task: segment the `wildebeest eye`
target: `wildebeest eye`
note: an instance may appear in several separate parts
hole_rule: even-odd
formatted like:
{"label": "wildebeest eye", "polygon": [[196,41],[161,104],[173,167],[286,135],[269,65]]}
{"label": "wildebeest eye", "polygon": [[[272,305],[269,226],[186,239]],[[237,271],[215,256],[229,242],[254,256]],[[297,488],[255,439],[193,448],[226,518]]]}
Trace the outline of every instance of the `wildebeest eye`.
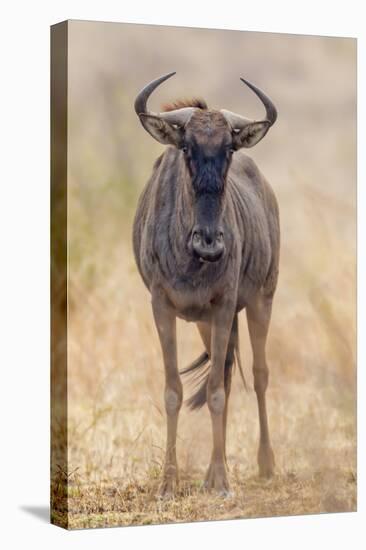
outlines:
{"label": "wildebeest eye", "polygon": [[183,153],[186,154],[188,150],[186,146],[183,146],[182,149]]}

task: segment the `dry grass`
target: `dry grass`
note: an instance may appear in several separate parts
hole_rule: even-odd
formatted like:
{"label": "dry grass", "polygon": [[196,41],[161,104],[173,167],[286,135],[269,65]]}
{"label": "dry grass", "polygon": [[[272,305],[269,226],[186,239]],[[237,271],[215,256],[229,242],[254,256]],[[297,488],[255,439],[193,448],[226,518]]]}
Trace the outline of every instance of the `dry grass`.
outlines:
{"label": "dry grass", "polygon": [[[120,90],[116,80],[122,49],[136,30],[120,33],[115,25],[103,34],[92,25],[78,35],[70,60],[70,173],[69,228],[70,233],[68,387],[68,469],[57,473],[52,488],[55,502],[65,506],[63,478],[67,477],[68,522],[64,509],[57,508],[54,519],[74,528],[346,511],[356,510],[355,216],[354,47],[349,41],[268,35],[247,35],[216,42],[209,32],[202,43],[198,31],[170,31],[173,46],[161,63],[152,56],[151,77],[166,72],[166,58],[178,56],[173,68],[189,70],[184,63],[196,59],[190,68],[196,93],[202,93],[201,64],[213,56],[218,66],[210,73],[212,89],[222,107],[237,108],[243,90],[232,91],[213,80],[218,74],[228,75],[227,58],[240,67],[242,50],[250,43],[260,62],[250,64],[254,82],[262,82],[279,103],[280,120],[265,143],[252,154],[275,188],[281,209],[282,235],[281,271],[268,344],[268,357],[271,371],[268,404],[271,431],[276,460],[276,475],[270,482],[258,479],[256,461],[258,426],[255,392],[244,392],[239,377],[235,375],[229,412],[228,463],[233,496],[225,501],[199,489],[210,457],[211,435],[207,409],[192,414],[184,408],[180,416],[178,450],[181,478],[180,492],[172,502],[159,502],[155,497],[164,455],[165,427],[161,353],[150,309],[149,296],[137,273],[130,245],[131,222],[137,196],[151,166],[151,160],[161,148],[143,135],[131,112],[133,94],[144,79]],[[194,325],[178,323],[180,366],[190,363],[203,349]],[[241,351],[251,388],[251,355],[244,314],[240,316]],[[197,60],[193,54],[196,40],[212,49]],[[121,82],[127,82],[133,60],[123,58]],[[135,46],[148,39],[150,31],[142,29]],[[93,59],[102,36],[103,59]],[[121,128],[114,122],[118,112],[127,126]],[[180,40],[191,46],[182,58]],[[329,96],[328,82],[332,82],[336,91]],[[143,162],[135,163],[140,148]],[[160,48],[151,40],[148,49]],[[94,94],[83,95],[86,86]],[[180,95],[190,95],[190,88]]]}
{"label": "dry grass", "polygon": [[[72,529],[114,526],[145,525],[167,523],[233,519],[352,511],[356,510],[355,497],[355,475],[350,471],[329,470],[325,477],[324,472],[315,472],[308,477],[302,477],[292,473],[276,476],[270,481],[259,480],[255,474],[238,468],[231,472],[233,496],[225,499],[201,491],[197,482],[182,480],[179,492],[173,500],[161,501],[156,498],[159,473],[156,469],[152,471],[144,483],[133,481],[126,485],[124,480],[107,483],[84,485],[77,481],[72,482],[69,491],[69,520],[68,527]],[[334,482],[338,483],[336,491],[332,486]]]}

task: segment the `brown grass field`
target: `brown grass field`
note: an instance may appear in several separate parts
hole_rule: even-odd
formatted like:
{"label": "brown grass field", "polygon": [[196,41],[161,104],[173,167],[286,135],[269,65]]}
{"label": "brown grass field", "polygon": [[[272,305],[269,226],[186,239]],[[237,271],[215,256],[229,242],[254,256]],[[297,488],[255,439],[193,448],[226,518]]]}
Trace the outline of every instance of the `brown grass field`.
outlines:
{"label": "brown grass field", "polygon": [[[54,476],[52,488],[55,503],[64,489],[61,480],[67,476],[68,527],[75,528],[180,522],[352,511],[356,510],[356,226],[355,44],[353,40],[283,35],[125,26],[72,22],[69,37],[69,104],[69,183],[68,468]],[[233,495],[226,500],[202,491],[201,484],[211,451],[210,421],[207,409],[192,413],[183,406],[179,422],[178,453],[181,483],[176,499],[161,502],[155,497],[163,462],[165,441],[164,384],[162,358],[150,307],[150,298],[137,272],[131,248],[131,225],[138,196],[147,178],[154,159],[163,149],[141,129],[132,109],[134,96],[146,81],[174,69],[178,73],[152,103],[194,94],[202,95],[211,104],[259,117],[258,103],[240,85],[239,76],[244,76],[261,86],[274,100],[280,110],[278,123],[259,146],[249,152],[271,183],[279,200],[282,230],[280,276],[267,348],[270,376],[268,395],[269,422],[276,461],[276,474],[271,481],[259,479],[256,464],[258,420],[251,370],[251,355],[244,312],[240,316],[241,353],[250,390],[246,393],[238,375],[234,375],[228,426],[228,467]],[[179,362],[183,368],[203,350],[195,325],[178,322]],[[55,508],[54,517],[62,522],[63,510]]]}

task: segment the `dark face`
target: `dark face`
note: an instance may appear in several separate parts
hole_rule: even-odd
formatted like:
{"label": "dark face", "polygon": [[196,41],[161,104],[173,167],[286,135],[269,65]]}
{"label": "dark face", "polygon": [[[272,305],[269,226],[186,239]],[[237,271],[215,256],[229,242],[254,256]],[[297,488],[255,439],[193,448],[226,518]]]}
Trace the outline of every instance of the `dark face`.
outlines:
{"label": "dark face", "polygon": [[221,113],[209,111],[202,111],[193,115],[190,121],[186,125],[184,137],[181,147],[190,176],[194,194],[195,224],[192,231],[189,245],[195,255],[203,261],[214,262],[219,260],[225,252],[225,235],[221,220],[225,195],[226,177],[231,161],[233,151],[232,144],[232,134],[228,125]]}

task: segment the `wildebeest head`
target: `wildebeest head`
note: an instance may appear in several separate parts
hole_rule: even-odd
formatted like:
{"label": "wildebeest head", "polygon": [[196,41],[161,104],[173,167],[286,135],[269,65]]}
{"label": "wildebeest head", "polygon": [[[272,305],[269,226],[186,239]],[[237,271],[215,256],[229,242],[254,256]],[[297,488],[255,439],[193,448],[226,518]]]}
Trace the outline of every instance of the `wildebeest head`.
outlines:
{"label": "wildebeest head", "polygon": [[264,137],[277,118],[277,111],[270,99],[259,89],[245,80],[241,79],[259,98],[265,106],[266,118],[259,121],[251,120],[226,110],[210,110],[203,101],[194,101],[188,106],[178,103],[164,112],[154,113],[147,109],[147,101],[152,92],[163,82],[176,73],[172,72],[149,83],[138,95],[135,102],[135,110],[144,128],[160,143],[174,146],[182,151],[189,174],[194,195],[195,224],[190,234],[189,245],[195,255],[206,261],[218,261],[225,253],[225,231],[221,223],[221,216],[225,195],[226,179],[233,154],[237,149],[253,147]]}

